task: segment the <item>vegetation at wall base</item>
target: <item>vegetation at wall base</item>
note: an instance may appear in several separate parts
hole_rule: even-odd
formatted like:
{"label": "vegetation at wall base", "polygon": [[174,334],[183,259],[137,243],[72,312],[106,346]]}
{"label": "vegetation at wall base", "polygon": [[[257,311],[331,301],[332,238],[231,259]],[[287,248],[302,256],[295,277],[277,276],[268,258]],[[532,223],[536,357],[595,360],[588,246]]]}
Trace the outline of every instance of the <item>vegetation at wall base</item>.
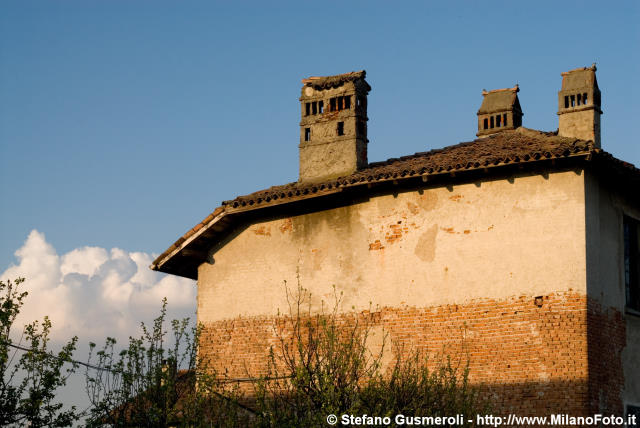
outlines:
{"label": "vegetation at wall base", "polygon": [[238,404],[238,389],[227,383],[220,382],[214,371],[203,361],[198,358],[197,352],[201,328],[191,326],[189,319],[173,320],[169,332],[165,328],[167,302],[164,298],[160,315],[154,320],[152,328],[141,323],[142,334],[140,338],[130,338],[128,347],[117,354],[115,350],[116,340],[109,337],[102,348],[96,352],[96,345],[91,343],[90,363],[95,357],[95,364],[100,370],[86,369],[86,387],[91,403],[90,411],[87,421],[88,426],[142,427],[199,426],[239,426],[244,422],[244,411]]}
{"label": "vegetation at wall base", "polygon": [[385,369],[382,364],[387,339],[386,335],[378,352],[372,352],[368,344],[372,331],[371,318],[354,316],[346,318],[340,315],[341,296],[336,295],[333,309],[312,314],[310,294],[298,285],[298,289],[289,305],[289,316],[282,319],[275,329],[279,348],[272,348],[269,357],[269,377],[277,380],[258,382],[256,389],[258,416],[253,422],[256,427],[292,427],[327,426],[326,417],[330,414],[390,416],[392,423],[396,414],[415,416],[445,416],[485,414],[490,411],[489,403],[481,399],[478,389],[469,384],[468,357],[455,362],[449,357],[435,358],[432,362],[421,352],[414,350],[404,351],[397,349],[392,367]]}
{"label": "vegetation at wall base", "polygon": [[[490,410],[469,382],[468,362],[449,358],[429,359],[424,353],[395,349],[396,359],[389,365],[383,365],[388,339],[385,334],[378,350],[372,351],[371,343],[374,321],[371,315],[339,312],[342,296],[335,293],[334,306],[327,310],[323,302],[320,311],[312,310],[310,294],[300,286],[292,293],[287,289],[288,315],[276,317],[274,333],[277,345],[271,348],[265,358],[268,362],[267,375],[257,378],[232,379],[213,370],[212,361],[201,358],[198,353],[202,326],[192,327],[189,319],[173,320],[166,329],[166,298],[159,315],[150,327],[142,323],[140,338],[131,337],[125,349],[116,352],[117,341],[109,337],[101,348],[91,343],[88,363],[74,361],[72,357],[77,341],[76,336],[55,355],[48,348],[51,323],[46,317],[42,323],[34,322],[25,326],[20,344],[13,343],[9,334],[28,293],[17,290],[24,280],[20,278],[12,282],[0,282],[0,368],[2,375],[0,386],[0,426],[63,427],[79,422],[91,427],[304,427],[327,426],[326,417],[330,414],[373,415],[382,417],[400,414],[415,416],[441,416],[485,414]],[[91,404],[87,412],[78,412],[75,407],[66,408],[56,401],[57,393],[79,364],[86,365],[86,388]],[[239,387],[239,381],[250,381],[254,385],[253,394],[245,395]]]}

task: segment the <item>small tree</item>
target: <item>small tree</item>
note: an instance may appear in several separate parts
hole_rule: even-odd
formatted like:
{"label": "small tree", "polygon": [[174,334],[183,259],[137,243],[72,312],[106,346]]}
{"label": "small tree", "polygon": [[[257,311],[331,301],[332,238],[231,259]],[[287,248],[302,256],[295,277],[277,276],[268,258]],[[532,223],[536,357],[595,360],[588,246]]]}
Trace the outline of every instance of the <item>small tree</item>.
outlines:
{"label": "small tree", "polygon": [[57,355],[52,354],[48,348],[51,323],[47,316],[42,323],[34,322],[25,326],[23,330],[21,340],[15,343],[11,337],[12,328],[28,293],[19,291],[19,286],[25,281],[22,277],[14,281],[0,282],[0,371],[2,375],[0,383],[0,426],[22,426],[28,424],[32,427],[60,427],[69,426],[79,418],[75,406],[65,410],[62,403],[54,402],[57,390],[65,385],[68,377],[76,370],[71,358],[76,346],[77,337],[72,338]]}
{"label": "small tree", "polygon": [[289,315],[280,319],[275,328],[279,346],[271,349],[269,357],[269,375],[256,387],[259,416],[253,422],[260,427],[285,427],[326,426],[326,417],[330,414],[374,415],[382,417],[400,414],[415,416],[454,416],[458,414],[472,415],[488,412],[488,405],[480,399],[478,389],[470,385],[468,363],[463,363],[463,356],[456,365],[447,357],[436,359],[430,370],[427,357],[416,351],[403,352],[397,348],[395,362],[388,370],[380,364],[388,336],[383,336],[382,347],[376,352],[371,352],[368,343],[373,321],[370,314],[339,314],[341,297],[336,294],[333,309],[315,314],[311,313],[311,295],[298,284],[297,294],[292,298],[288,290]]}
{"label": "small tree", "polygon": [[281,319],[276,328],[279,348],[269,350],[269,378],[259,383],[257,388],[258,406],[261,417],[255,421],[257,425],[278,427],[297,426],[324,426],[326,415],[355,412],[359,406],[361,389],[379,370],[383,349],[373,355],[367,346],[370,328],[367,322],[355,316],[344,320],[338,313],[342,295],[334,294],[335,300],[333,308],[329,311],[322,310],[317,314],[312,314],[311,295],[299,285],[295,296],[286,289],[290,315]]}
{"label": "small tree", "polygon": [[[94,343],[90,345],[89,364],[95,356],[97,369],[88,369],[86,373],[86,386],[91,404],[90,413],[87,424],[91,426],[101,426],[107,424],[111,426],[160,427],[177,426],[238,426],[244,415],[236,403],[237,393],[219,381],[198,357],[197,352],[201,328],[190,326],[189,318],[172,321],[170,332],[164,328],[167,302],[164,298],[160,316],[155,319],[152,329],[141,323],[142,333],[140,338],[130,338],[128,347],[119,353],[115,352],[116,340],[108,337],[105,344],[98,352]],[[172,337],[167,341],[169,332]]]}

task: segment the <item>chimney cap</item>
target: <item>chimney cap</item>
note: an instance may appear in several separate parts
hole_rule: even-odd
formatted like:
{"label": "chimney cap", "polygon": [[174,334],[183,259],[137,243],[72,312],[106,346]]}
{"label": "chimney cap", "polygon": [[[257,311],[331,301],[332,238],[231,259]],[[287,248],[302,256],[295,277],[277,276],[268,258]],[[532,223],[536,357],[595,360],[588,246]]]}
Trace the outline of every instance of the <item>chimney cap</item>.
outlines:
{"label": "chimney cap", "polygon": [[478,115],[495,113],[500,112],[515,111],[522,113],[517,94],[519,91],[519,85],[517,84],[511,88],[498,89],[487,91],[483,89],[482,94],[484,98],[480,108],[477,113]]}
{"label": "chimney cap", "polygon": [[565,76],[573,73],[586,71],[595,72],[597,71],[596,63],[595,62],[589,67],[581,67],[564,72],[561,73],[561,76]]}
{"label": "chimney cap", "polygon": [[599,92],[596,75],[596,71],[597,69],[595,63],[590,67],[582,67],[561,73],[562,79],[561,92],[566,91],[574,91],[592,88],[597,92]]}
{"label": "chimney cap", "polygon": [[516,82],[515,87],[509,88],[496,89],[488,91],[485,89],[482,90],[482,95],[485,96],[489,94],[501,92],[515,92],[515,93],[519,92],[519,86]]}
{"label": "chimney cap", "polygon": [[[322,89],[335,88],[341,86],[347,82],[359,80],[364,80],[366,76],[366,70],[361,70],[342,74],[329,76],[311,76],[302,80],[302,83],[306,86],[310,86],[316,89]],[[372,89],[367,83],[368,90]]]}

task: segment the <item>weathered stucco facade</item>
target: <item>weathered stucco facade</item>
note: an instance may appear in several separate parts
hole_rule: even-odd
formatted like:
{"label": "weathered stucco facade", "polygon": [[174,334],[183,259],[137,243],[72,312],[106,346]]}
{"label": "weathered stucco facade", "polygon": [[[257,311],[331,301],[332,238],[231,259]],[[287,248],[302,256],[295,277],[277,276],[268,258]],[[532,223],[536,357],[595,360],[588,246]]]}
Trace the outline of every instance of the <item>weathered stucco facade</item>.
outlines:
{"label": "weathered stucco facade", "polygon": [[387,195],[378,195],[344,206],[311,213],[257,222],[235,233],[233,240],[212,251],[212,262],[200,265],[198,272],[198,312],[200,321],[207,322],[242,316],[273,316],[286,309],[283,280],[295,285],[298,273],[302,286],[309,289],[317,299],[331,299],[333,284],[344,293],[344,306],[360,311],[373,307],[433,306],[464,303],[480,298],[500,299],[529,294],[533,289],[539,294],[570,291],[586,294],[584,175],[580,170],[549,174],[481,181],[446,187],[424,188]]}
{"label": "weathered stucco facade", "polygon": [[[310,291],[315,310],[333,302],[335,292],[342,293],[341,312],[345,318],[366,318],[377,338],[371,346],[379,346],[384,332],[388,333],[386,361],[390,361],[397,349],[420,349],[470,360],[470,379],[484,388],[500,413],[547,415],[554,413],[586,415],[602,412],[624,413],[624,405],[640,405],[640,316],[628,307],[625,294],[625,249],[622,239],[623,216],[640,219],[640,170],[617,160],[599,149],[599,94],[594,67],[575,70],[564,76],[560,102],[564,103],[565,80],[575,86],[593,102],[591,128],[598,130],[597,138],[586,139],[562,124],[562,120],[582,122],[584,110],[567,109],[561,116],[561,133],[546,133],[520,128],[521,112],[516,88],[487,92],[478,117],[479,140],[370,165],[357,146],[366,143],[366,128],[340,136],[335,121],[366,119],[366,98],[359,100],[365,111],[348,110],[321,118],[331,98],[352,94],[351,106],[357,105],[355,86],[369,90],[361,73],[303,80],[300,182],[274,187],[226,202],[159,257],[152,268],[198,279],[198,319],[205,327],[200,350],[232,378],[265,375],[269,347],[276,343],[276,326],[289,307],[286,291],[300,285]],[[313,153],[303,140],[312,126],[325,131],[319,145],[343,150],[347,174],[335,179],[336,171],[322,166],[327,154]],[[328,98],[304,89],[316,85]]]}

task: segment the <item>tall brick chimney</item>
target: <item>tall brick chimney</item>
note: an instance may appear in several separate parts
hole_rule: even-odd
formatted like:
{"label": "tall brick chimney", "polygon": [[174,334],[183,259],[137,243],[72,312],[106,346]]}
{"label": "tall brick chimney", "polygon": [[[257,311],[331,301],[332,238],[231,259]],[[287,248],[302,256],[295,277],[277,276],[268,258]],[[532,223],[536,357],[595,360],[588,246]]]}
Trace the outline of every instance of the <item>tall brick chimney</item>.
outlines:
{"label": "tall brick chimney", "polygon": [[600,134],[601,96],[596,77],[596,67],[594,63],[591,67],[584,67],[561,73],[562,77],[562,86],[558,94],[559,135],[593,141],[597,147],[601,147]]}
{"label": "tall brick chimney", "polygon": [[371,88],[365,80],[365,70],[333,76],[321,77],[312,77],[302,80],[303,85],[300,98],[301,106],[300,137],[299,153],[300,159],[300,170],[299,181],[305,182],[321,181],[350,174],[368,165],[367,154],[367,96]]}

